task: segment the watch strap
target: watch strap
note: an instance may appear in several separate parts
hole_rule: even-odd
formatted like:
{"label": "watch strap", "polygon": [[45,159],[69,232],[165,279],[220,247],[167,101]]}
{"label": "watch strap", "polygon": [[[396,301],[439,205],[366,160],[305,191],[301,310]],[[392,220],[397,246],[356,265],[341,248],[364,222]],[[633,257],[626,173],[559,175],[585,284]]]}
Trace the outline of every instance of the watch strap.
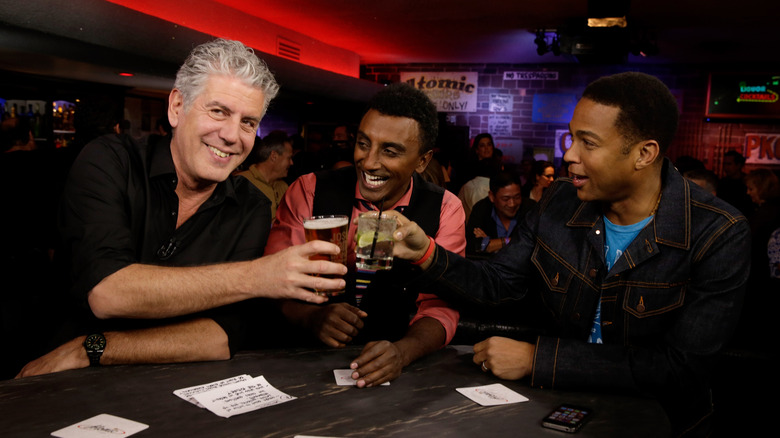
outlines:
{"label": "watch strap", "polygon": [[91,367],[100,366],[100,360],[105,348],[106,344],[105,336],[101,333],[95,333],[87,336],[83,344],[85,348]]}

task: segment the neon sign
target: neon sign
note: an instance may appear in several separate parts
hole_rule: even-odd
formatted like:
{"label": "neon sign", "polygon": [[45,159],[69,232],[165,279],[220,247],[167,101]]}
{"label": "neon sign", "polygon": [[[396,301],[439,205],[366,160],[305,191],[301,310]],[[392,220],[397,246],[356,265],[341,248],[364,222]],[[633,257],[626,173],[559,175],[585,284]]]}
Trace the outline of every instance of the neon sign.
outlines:
{"label": "neon sign", "polygon": [[748,85],[744,82],[740,82],[739,86],[740,92],[739,96],[737,98],[737,102],[758,102],[773,103],[778,101],[778,93],[767,89],[766,85],[754,85],[752,86]]}
{"label": "neon sign", "polygon": [[709,118],[734,119],[780,119],[780,74],[776,73],[732,72],[734,73],[710,73],[705,117]]}

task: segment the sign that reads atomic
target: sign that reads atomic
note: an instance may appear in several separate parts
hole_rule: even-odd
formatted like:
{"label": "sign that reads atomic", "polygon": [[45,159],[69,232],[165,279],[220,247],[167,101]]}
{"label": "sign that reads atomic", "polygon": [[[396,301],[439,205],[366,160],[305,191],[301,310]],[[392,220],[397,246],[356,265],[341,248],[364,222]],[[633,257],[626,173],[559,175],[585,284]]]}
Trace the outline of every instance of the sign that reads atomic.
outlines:
{"label": "sign that reads atomic", "polygon": [[439,112],[475,112],[477,108],[477,89],[478,73],[474,72],[400,72],[401,82],[405,82],[426,93],[436,106]]}

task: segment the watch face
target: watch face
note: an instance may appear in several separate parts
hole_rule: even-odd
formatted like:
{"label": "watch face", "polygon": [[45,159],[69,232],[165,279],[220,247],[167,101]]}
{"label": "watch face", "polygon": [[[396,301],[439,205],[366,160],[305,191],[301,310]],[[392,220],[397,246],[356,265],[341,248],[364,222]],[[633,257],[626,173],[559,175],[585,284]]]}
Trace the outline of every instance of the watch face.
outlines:
{"label": "watch face", "polygon": [[93,334],[86,337],[84,344],[85,348],[89,351],[102,351],[106,345],[106,341],[104,336],[99,334]]}

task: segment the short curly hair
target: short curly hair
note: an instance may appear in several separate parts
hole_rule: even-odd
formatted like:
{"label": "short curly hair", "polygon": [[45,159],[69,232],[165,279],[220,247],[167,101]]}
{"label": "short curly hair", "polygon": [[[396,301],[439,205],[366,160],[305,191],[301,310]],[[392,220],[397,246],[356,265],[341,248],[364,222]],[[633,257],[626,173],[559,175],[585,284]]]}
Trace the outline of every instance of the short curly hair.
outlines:
{"label": "short curly hair", "polygon": [[436,107],[425,93],[406,83],[395,83],[387,86],[374,95],[368,103],[368,110],[373,109],[387,116],[402,117],[413,119],[418,123],[420,147],[420,154],[424,154],[434,149],[438,132],[438,116]]}
{"label": "short curly hair", "polygon": [[238,78],[251,87],[261,90],[264,96],[263,116],[272,100],[277,94],[279,87],[273,75],[264,62],[257,57],[252,49],[237,41],[222,39],[217,39],[198,46],[194,48],[178,71],[174,85],[182,94],[185,111],[187,110],[202,91],[209,77],[213,75],[224,75]]}
{"label": "short curly hair", "polygon": [[643,140],[654,140],[658,142],[662,156],[667,151],[676,133],[679,116],[679,111],[676,100],[664,83],[655,77],[647,74],[636,72],[626,72],[600,78],[588,85],[583,93],[582,98],[586,98],[603,105],[618,107],[620,111],[615,122],[617,128],[625,139],[626,143],[623,152],[628,153],[630,145]]}

